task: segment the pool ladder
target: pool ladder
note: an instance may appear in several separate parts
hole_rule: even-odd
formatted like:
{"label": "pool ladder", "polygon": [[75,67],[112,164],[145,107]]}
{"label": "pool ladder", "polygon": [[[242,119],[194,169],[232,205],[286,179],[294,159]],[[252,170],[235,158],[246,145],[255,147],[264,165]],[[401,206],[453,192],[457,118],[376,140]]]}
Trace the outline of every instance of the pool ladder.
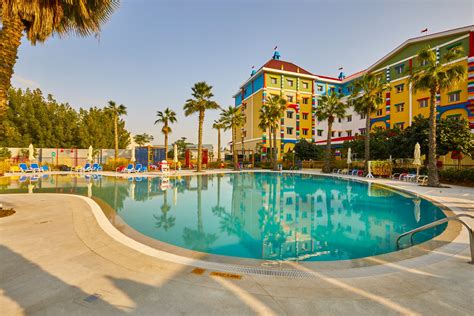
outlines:
{"label": "pool ladder", "polygon": [[404,233],[399,236],[396,241],[397,249],[401,249],[399,243],[400,239],[410,234],[410,242],[413,246],[413,236],[414,234],[437,226],[447,222],[451,220],[456,221],[462,224],[468,230],[470,247],[471,260],[470,263],[474,265],[474,231],[470,228],[468,224],[460,219],[460,217],[466,217],[474,219],[474,216],[467,214],[457,214],[459,215],[451,216],[447,217],[433,222],[417,228]]}

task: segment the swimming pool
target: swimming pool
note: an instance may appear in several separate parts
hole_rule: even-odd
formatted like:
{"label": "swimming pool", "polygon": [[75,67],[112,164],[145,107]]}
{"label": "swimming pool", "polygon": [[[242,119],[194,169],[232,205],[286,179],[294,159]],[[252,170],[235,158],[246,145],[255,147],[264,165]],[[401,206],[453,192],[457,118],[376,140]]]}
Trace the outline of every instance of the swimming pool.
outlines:
{"label": "swimming pool", "polygon": [[[73,193],[92,197],[102,206],[112,224],[125,223],[136,231],[151,238],[179,247],[211,254],[244,258],[275,260],[319,261],[354,259],[396,251],[396,238],[402,233],[446,216],[441,209],[427,200],[375,184],[314,175],[260,172],[213,174],[199,176],[173,177],[168,179],[139,177],[135,178],[108,177],[97,175],[44,175],[36,177],[5,177],[0,179],[0,193],[41,192]],[[419,243],[437,236],[446,228],[446,224],[415,235],[415,242]]]}

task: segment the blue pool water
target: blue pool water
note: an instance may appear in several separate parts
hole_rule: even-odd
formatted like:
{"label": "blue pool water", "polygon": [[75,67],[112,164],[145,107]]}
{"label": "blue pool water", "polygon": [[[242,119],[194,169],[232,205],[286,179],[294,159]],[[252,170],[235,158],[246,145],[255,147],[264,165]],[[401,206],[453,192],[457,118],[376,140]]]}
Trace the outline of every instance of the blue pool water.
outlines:
{"label": "blue pool water", "polygon": [[[100,203],[107,203],[114,211],[104,211],[113,224],[120,223],[119,218],[137,231],[152,238],[180,247],[213,254],[256,259],[314,261],[353,259],[396,251],[396,238],[402,233],[446,216],[440,208],[426,200],[377,185],[320,176],[296,174],[262,173],[257,172],[183,177],[166,179],[156,178],[123,178],[83,175],[74,176],[54,175],[32,178],[9,177],[0,179],[0,193],[29,192],[55,192],[79,194],[92,197]],[[433,238],[444,230],[446,225],[417,234],[415,239],[417,243]]]}

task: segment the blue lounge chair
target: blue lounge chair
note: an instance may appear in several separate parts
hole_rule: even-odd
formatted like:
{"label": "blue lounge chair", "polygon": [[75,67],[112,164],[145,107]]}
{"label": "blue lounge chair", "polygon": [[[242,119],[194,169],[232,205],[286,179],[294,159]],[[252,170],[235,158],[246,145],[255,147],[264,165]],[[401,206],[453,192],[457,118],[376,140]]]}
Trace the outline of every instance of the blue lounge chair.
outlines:
{"label": "blue lounge chair", "polygon": [[34,172],[40,172],[42,171],[38,164],[36,163],[31,163],[30,166],[30,170],[32,170]]}
{"label": "blue lounge chair", "polygon": [[19,167],[21,171],[21,172],[26,173],[33,172],[33,170],[32,170],[28,167],[26,163],[21,163],[20,162]]}
{"label": "blue lounge chair", "polygon": [[78,167],[77,166],[76,171],[84,172],[88,172],[92,171],[92,168],[90,163],[87,163],[83,166],[85,167]]}
{"label": "blue lounge chair", "polygon": [[41,169],[43,172],[47,172],[50,171],[49,167],[47,165],[43,165],[42,167],[41,165]]}
{"label": "blue lounge chair", "polygon": [[135,168],[136,172],[140,172],[142,173],[148,170],[147,169],[147,168],[143,166],[141,165],[143,164],[136,164]]}
{"label": "blue lounge chair", "polygon": [[128,164],[128,166],[122,170],[122,172],[127,173],[132,173],[136,171],[133,164]]}
{"label": "blue lounge chair", "polygon": [[94,163],[92,167],[92,171],[103,171],[103,167],[97,163]]}

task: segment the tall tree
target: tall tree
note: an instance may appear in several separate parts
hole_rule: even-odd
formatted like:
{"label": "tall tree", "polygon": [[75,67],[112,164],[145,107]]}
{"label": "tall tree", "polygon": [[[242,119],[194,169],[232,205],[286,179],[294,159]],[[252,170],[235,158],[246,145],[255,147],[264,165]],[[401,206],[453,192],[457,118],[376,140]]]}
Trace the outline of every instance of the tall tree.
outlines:
{"label": "tall tree", "polygon": [[411,70],[410,81],[414,91],[429,91],[430,95],[429,134],[429,144],[428,163],[427,167],[428,171],[428,185],[435,187],[439,186],[439,181],[437,165],[436,130],[437,130],[436,123],[437,116],[436,101],[436,95],[443,90],[448,90],[456,86],[466,78],[467,71],[465,66],[459,63],[451,63],[462,57],[462,47],[455,47],[451,49],[445,54],[440,63],[436,56],[436,52],[428,46],[419,51],[417,57],[418,64]]}
{"label": "tall tree", "polygon": [[102,25],[108,20],[112,13],[118,6],[119,0],[78,0],[74,1],[66,0],[2,0],[0,7],[0,20],[2,27],[0,34],[0,118],[4,115],[7,105],[7,92],[9,88],[14,66],[17,58],[17,54],[24,31],[32,46],[39,42],[43,42],[53,34],[61,36],[68,34],[75,34],[81,36],[86,36],[99,33]]}
{"label": "tall tree", "polygon": [[206,110],[213,110],[221,108],[216,102],[210,99],[214,96],[212,92],[212,87],[205,82],[196,82],[192,88],[192,98],[187,100],[183,108],[186,117],[198,112],[199,117],[198,124],[198,146],[197,169],[198,172],[202,170],[202,131],[204,120]]}
{"label": "tall tree", "polygon": [[134,136],[134,142],[139,146],[144,146],[144,145],[149,143],[154,140],[154,138],[153,136],[146,133],[142,133],[144,134],[138,134]]}
{"label": "tall tree", "polygon": [[270,158],[271,165],[273,166],[274,164],[273,147],[272,138],[271,125],[272,121],[271,112],[270,113],[271,108],[268,106],[264,105],[260,108],[259,113],[259,122],[258,127],[265,133],[266,133],[268,129],[268,151],[267,153]]}
{"label": "tall tree", "polygon": [[221,130],[225,128],[225,126],[222,120],[222,119],[218,120],[215,120],[213,124],[213,128],[217,130],[218,136],[218,147],[217,158],[217,162],[220,163],[222,162],[221,157]]}
{"label": "tall tree", "polygon": [[347,104],[341,101],[342,95],[333,92],[329,96],[325,95],[320,98],[316,110],[316,116],[319,121],[328,120],[327,139],[326,150],[323,169],[323,172],[330,173],[331,153],[331,147],[332,127],[335,118],[344,118],[346,113]]}
{"label": "tall tree", "polygon": [[364,137],[365,143],[365,152],[364,150],[365,165],[366,171],[368,167],[368,162],[370,159],[370,116],[375,111],[383,104],[383,92],[390,89],[389,85],[383,82],[381,77],[366,72],[361,79],[355,81],[353,85],[354,88],[349,100],[355,111],[360,114],[365,115],[366,121],[365,133]]}
{"label": "tall tree", "polygon": [[177,121],[176,114],[174,111],[169,108],[167,108],[163,111],[157,111],[157,119],[154,124],[156,125],[161,123],[162,124],[163,124],[162,130],[161,130],[165,137],[165,160],[167,160],[168,156],[168,136],[172,131],[171,127],[169,125],[176,122]]}
{"label": "tall tree", "polygon": [[114,157],[116,161],[118,158],[119,141],[118,126],[119,121],[120,117],[127,114],[127,112],[126,107],[122,104],[117,106],[115,102],[113,101],[109,101],[108,104],[109,104],[106,108],[106,109],[112,116],[114,124],[114,128],[115,142],[114,141],[115,148],[115,152]]}
{"label": "tall tree", "polygon": [[[287,101],[279,95],[270,95],[267,99],[265,104],[261,107],[268,107],[269,109],[265,111],[268,113],[269,117],[270,130],[273,135],[273,171],[278,169],[277,163],[278,159],[277,138],[276,137],[277,133],[277,129],[279,125],[279,122],[284,114],[285,113]],[[283,139],[280,140],[283,142]]]}
{"label": "tall tree", "polygon": [[236,141],[236,136],[237,128],[243,126],[244,122],[244,115],[240,109],[236,107],[230,106],[221,112],[221,121],[223,122],[225,130],[231,129],[232,133],[232,140],[233,158],[234,170],[238,170],[238,159]]}

